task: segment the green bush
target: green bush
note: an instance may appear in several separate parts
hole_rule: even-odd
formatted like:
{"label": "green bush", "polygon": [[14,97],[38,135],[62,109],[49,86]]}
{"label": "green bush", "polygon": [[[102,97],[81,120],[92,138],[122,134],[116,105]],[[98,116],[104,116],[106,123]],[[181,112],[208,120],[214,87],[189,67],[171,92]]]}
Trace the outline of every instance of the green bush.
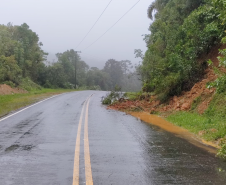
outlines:
{"label": "green bush", "polygon": [[41,86],[35,83],[29,78],[28,77],[23,79],[22,79],[19,86],[21,88],[28,91],[39,90],[43,89],[42,88]]}
{"label": "green bush", "polygon": [[43,85],[45,89],[46,88],[52,88],[52,86],[50,82],[48,81],[50,80],[46,80],[45,84]]}
{"label": "green bush", "polygon": [[111,98],[110,97],[106,97],[102,100],[102,104],[106,105],[110,105],[112,102]]}
{"label": "green bush", "polygon": [[18,85],[21,78],[22,71],[21,70],[17,64],[17,63],[14,56],[7,57],[3,56],[0,56],[0,83],[12,81],[11,82]]}
{"label": "green bush", "polygon": [[201,101],[202,99],[200,95],[199,97],[195,98],[193,102],[192,103],[191,110],[195,110]]}
{"label": "green bush", "polygon": [[2,83],[10,86],[11,87],[13,88],[17,85],[11,81],[6,81]]}
{"label": "green bush", "polygon": [[106,95],[106,96],[102,98],[102,104],[109,105],[113,103],[121,98],[125,97],[124,96],[124,93],[121,92],[121,88],[117,86],[116,86],[113,91],[112,91]]}

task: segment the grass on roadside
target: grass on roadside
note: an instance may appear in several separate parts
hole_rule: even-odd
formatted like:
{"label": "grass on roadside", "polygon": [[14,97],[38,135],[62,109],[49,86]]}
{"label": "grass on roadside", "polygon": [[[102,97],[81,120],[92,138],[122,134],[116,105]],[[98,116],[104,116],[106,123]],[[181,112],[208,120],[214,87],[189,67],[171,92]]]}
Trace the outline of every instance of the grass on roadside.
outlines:
{"label": "grass on roadside", "polygon": [[[207,141],[218,141],[219,145],[223,147],[219,150],[217,155],[225,160],[226,160],[226,94],[222,93],[220,94],[215,94],[213,99],[210,104],[207,110],[205,111],[203,115],[201,115],[191,110],[191,112],[177,112],[172,114],[167,117],[167,120],[176,125],[184,128],[188,130],[193,133],[197,134]],[[198,101],[196,101],[200,103],[202,102]],[[199,104],[195,102],[197,104],[196,106]]]}
{"label": "grass on roadside", "polygon": [[191,132],[199,135],[205,139],[209,141],[215,141],[219,139],[224,137],[226,134],[226,123],[225,121],[214,118],[210,118],[205,116],[206,115],[200,115],[196,113],[182,112],[177,112],[167,117],[167,120],[172,123],[176,125],[184,128],[190,131]]}
{"label": "grass on roadside", "polygon": [[71,89],[44,89],[44,88],[40,90],[34,90],[27,93],[21,94],[2,95],[0,95],[0,117],[4,116],[5,115],[14,110],[16,110],[22,107],[32,104],[41,100],[57,94],[62,94],[60,93],[75,91]]}
{"label": "grass on roadside", "polygon": [[125,93],[125,97],[126,97],[130,100],[134,100],[138,98],[138,93],[136,92],[127,92]]}

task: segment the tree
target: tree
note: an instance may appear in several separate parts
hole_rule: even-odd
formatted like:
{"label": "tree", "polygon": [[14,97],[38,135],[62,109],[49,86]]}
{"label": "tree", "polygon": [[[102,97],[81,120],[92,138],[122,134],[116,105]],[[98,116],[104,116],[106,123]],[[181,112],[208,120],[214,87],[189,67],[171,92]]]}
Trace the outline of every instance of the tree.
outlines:
{"label": "tree", "polygon": [[6,57],[2,55],[1,57],[0,55],[0,83],[2,83],[6,81],[10,81],[16,84],[17,85],[19,84],[21,77],[21,70],[17,64],[16,60],[15,60],[14,56]]}
{"label": "tree", "polygon": [[156,0],[149,6],[148,11],[148,17],[153,20],[153,13],[156,9],[156,11],[161,11],[164,7],[169,1],[170,0]]}
{"label": "tree", "polygon": [[39,64],[40,63],[46,60],[47,53],[46,53],[41,49],[42,43],[39,42],[39,38],[37,34],[30,29],[29,30],[29,26],[25,23],[20,26],[16,26],[15,25],[14,30],[10,24],[8,28],[11,31],[12,39],[17,41],[18,43],[14,50],[15,54],[17,60],[19,65],[23,72],[23,77],[30,77],[32,80],[37,82],[38,75],[37,70],[36,70]]}
{"label": "tree", "polygon": [[[207,53],[213,45],[219,43],[220,39],[225,35],[224,31],[226,28],[222,17],[219,11],[223,12],[223,8],[222,0],[207,0],[209,1],[201,0],[157,0],[152,3],[148,10],[149,17],[153,20],[153,13],[156,9],[155,19],[149,29],[152,34],[144,36],[147,44],[148,48],[143,58],[142,64],[139,68],[139,71],[142,77],[143,85],[143,90],[154,92],[157,94],[163,94],[159,96],[165,97],[179,94],[185,90],[189,90],[202,76],[205,65],[197,62],[197,58],[203,53]],[[136,56],[140,56],[141,52],[138,50],[135,51]]]}
{"label": "tree", "polygon": [[121,80],[123,77],[123,71],[121,65],[121,63],[113,59],[109,59],[105,64],[103,71],[109,74],[110,78],[110,86],[111,90],[114,89],[115,86],[121,86],[122,84],[121,85]]}
{"label": "tree", "polygon": [[102,70],[101,70],[96,67],[91,67],[87,73],[86,82],[87,86],[91,87],[94,86],[98,86],[103,90],[109,90],[109,84],[110,78],[109,74],[108,74]]}
{"label": "tree", "polygon": [[121,68],[122,70],[124,75],[128,75],[131,71],[131,70],[133,67],[131,61],[127,60],[123,60],[119,62],[121,63]]}

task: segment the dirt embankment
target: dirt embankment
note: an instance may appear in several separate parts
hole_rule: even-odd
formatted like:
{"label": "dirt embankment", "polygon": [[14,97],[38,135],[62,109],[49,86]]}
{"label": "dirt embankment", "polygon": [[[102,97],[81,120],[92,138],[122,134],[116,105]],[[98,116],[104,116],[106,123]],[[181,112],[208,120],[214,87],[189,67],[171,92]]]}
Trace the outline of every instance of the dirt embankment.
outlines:
{"label": "dirt embankment", "polygon": [[212,153],[216,153],[216,148],[220,147],[215,143],[203,141],[200,137],[190,133],[187,131],[168,122],[161,118],[149,113],[160,112],[164,115],[168,115],[176,111],[185,111],[194,110],[201,114],[207,109],[215,93],[216,89],[215,88],[207,89],[207,83],[217,80],[217,76],[214,72],[214,68],[216,67],[221,71],[226,72],[226,68],[219,68],[219,61],[216,57],[220,56],[219,49],[223,49],[226,48],[226,45],[220,45],[222,46],[217,46],[210,51],[208,55],[204,56],[201,56],[198,62],[208,61],[210,58],[213,63],[213,66],[209,66],[205,71],[205,74],[202,80],[195,84],[190,90],[191,91],[184,92],[179,96],[171,97],[168,103],[161,104],[156,98],[155,96],[146,95],[142,96],[139,100],[135,100],[135,101],[123,99],[115,104],[108,107],[110,109],[125,111],[134,116],[144,121],[158,126],[181,137],[186,139],[190,142],[198,146],[207,150]]}
{"label": "dirt embankment", "polygon": [[186,111],[191,109],[192,107],[192,103],[198,99],[196,98],[200,98],[201,104],[199,104],[198,109],[197,107],[199,113],[202,114],[207,108],[213,97],[215,90],[214,88],[210,89],[206,88],[206,83],[209,82],[213,81],[218,77],[214,74],[213,69],[208,68],[206,71],[206,77],[202,81],[195,84],[190,91],[184,92],[182,92],[182,95],[177,97],[178,96],[171,97],[168,103],[164,104],[160,104],[160,100],[156,100],[156,96],[148,96],[148,95],[141,100],[132,101],[130,100],[123,100],[113,105],[109,106],[110,109],[120,110],[139,111],[143,111],[152,113],[155,112],[159,112],[180,111]]}
{"label": "dirt embankment", "polygon": [[[130,101],[132,100],[123,100],[113,105],[109,106],[110,109],[120,110],[137,111],[143,111],[151,113],[156,112],[160,112],[183,111],[187,111],[191,109],[194,102],[199,101],[198,104],[197,110],[201,115],[207,109],[211,101],[216,90],[215,88],[208,89],[207,87],[207,83],[216,80],[217,76],[214,72],[214,71],[213,67],[209,67],[205,70],[205,74],[203,79],[199,82],[194,85],[190,91],[184,92],[179,96],[175,96],[170,98],[169,102],[164,104],[160,104],[160,101],[156,100],[156,96],[149,96],[145,97],[144,96],[142,100]],[[202,57],[202,61],[211,59],[215,67],[219,66],[219,61],[216,57],[220,56],[219,51],[219,49],[223,49],[226,48],[226,45],[221,45],[220,47],[218,46],[214,47],[209,53],[209,54],[204,57]],[[225,68],[219,68],[220,70],[226,72]]]}
{"label": "dirt embankment", "polygon": [[8,85],[4,84],[0,84],[0,95],[14,94],[19,93],[26,93],[28,92],[24,90],[19,88],[13,88]]}

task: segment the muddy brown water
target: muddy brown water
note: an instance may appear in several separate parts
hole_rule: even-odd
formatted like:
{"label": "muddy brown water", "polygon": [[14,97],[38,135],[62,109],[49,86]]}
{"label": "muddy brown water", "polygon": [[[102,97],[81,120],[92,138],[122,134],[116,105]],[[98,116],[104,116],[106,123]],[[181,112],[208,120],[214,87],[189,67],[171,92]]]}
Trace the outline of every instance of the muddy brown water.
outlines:
{"label": "muddy brown water", "polygon": [[217,148],[219,148],[218,146],[213,143],[206,141],[196,137],[196,136],[185,129],[184,129],[173,124],[156,115],[154,115],[144,112],[130,112],[131,115],[147,123],[151,123],[149,124],[155,125],[163,129],[176,135],[177,136],[187,140],[188,141],[193,144],[208,151],[209,152],[215,154],[217,153]]}
{"label": "muddy brown water", "polygon": [[[142,123],[140,123],[143,128],[145,134],[141,136],[144,143],[145,148],[144,157],[149,159],[148,160],[147,166],[151,166],[153,170],[149,169],[149,180],[152,179],[150,184],[211,184],[222,184],[226,184],[226,163],[215,156],[217,150],[212,146],[206,144],[197,139],[194,135],[190,133],[186,130],[176,126],[155,115],[151,115],[147,113],[134,112],[130,114],[137,118]],[[128,127],[136,127],[133,123]],[[140,129],[136,128],[134,129],[138,131]],[[146,150],[149,146],[151,149]]]}

